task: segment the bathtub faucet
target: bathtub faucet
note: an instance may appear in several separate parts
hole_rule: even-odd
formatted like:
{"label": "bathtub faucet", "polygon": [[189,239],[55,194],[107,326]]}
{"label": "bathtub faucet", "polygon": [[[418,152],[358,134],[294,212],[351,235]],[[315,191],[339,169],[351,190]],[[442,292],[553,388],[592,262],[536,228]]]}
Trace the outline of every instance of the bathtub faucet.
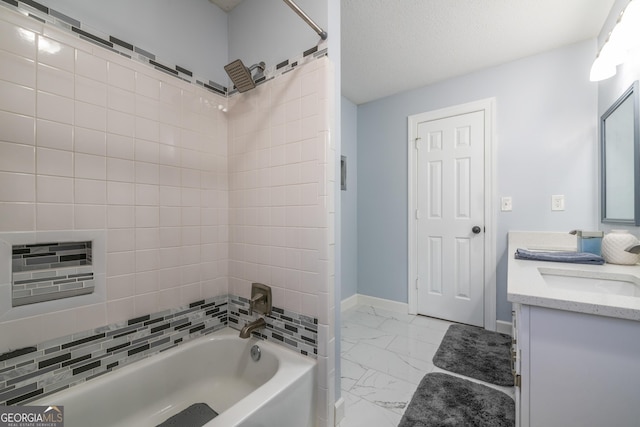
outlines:
{"label": "bathtub faucet", "polygon": [[266,321],[262,317],[252,321],[254,322],[246,323],[240,332],[239,337],[245,339],[250,337],[252,332],[259,329],[266,327]]}

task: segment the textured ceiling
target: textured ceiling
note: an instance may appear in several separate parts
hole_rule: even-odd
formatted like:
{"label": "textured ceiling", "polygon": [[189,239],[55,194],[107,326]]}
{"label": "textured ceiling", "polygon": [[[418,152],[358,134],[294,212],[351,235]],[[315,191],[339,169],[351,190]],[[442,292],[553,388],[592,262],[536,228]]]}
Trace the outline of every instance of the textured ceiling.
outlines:
{"label": "textured ceiling", "polygon": [[597,36],[615,0],[341,0],[342,93],[354,103],[359,104],[477,70],[528,56]]}
{"label": "textured ceiling", "polygon": [[[595,37],[596,38],[615,0],[341,0],[342,93],[354,103],[359,104],[475,71]],[[228,12],[242,0],[209,0]]]}

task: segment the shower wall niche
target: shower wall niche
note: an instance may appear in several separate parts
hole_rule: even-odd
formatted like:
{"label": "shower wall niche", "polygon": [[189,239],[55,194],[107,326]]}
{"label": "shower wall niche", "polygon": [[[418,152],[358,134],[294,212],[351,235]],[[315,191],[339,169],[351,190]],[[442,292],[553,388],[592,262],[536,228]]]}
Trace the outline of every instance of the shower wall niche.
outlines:
{"label": "shower wall niche", "polygon": [[92,265],[92,241],[82,241],[80,242],[70,242],[12,245],[12,307],[88,294],[94,292],[94,277]]}

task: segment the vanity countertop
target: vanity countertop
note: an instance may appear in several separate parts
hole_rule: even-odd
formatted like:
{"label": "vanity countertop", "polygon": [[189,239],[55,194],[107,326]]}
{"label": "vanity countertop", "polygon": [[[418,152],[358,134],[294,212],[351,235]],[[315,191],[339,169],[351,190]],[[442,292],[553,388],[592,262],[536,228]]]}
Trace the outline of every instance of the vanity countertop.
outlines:
{"label": "vanity countertop", "polygon": [[628,275],[640,279],[640,264],[628,266],[610,264],[593,265],[523,260],[515,259],[514,254],[517,248],[533,250],[553,250],[576,251],[576,236],[558,232],[509,232],[508,247],[508,301],[517,303],[632,320],[640,320],[640,297],[618,295],[560,289],[549,286],[541,274],[540,269],[561,270],[575,276],[588,276],[599,273]]}

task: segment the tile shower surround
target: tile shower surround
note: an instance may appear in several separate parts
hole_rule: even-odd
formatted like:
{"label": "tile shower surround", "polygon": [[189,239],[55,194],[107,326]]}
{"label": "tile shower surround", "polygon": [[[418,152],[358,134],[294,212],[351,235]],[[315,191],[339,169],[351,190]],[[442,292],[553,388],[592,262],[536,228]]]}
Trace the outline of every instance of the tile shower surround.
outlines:
{"label": "tile shower surround", "polygon": [[[29,347],[0,355],[0,405],[21,405],[90,380],[198,337],[229,326],[238,330],[248,321],[253,320],[256,316],[249,316],[247,310],[249,303],[245,298],[229,295],[194,302],[185,307],[130,319],[126,322],[110,325],[44,342],[34,347]],[[305,356],[317,358],[317,319],[286,311],[274,306],[272,315],[265,317],[267,328],[253,333],[255,337],[279,343]]]}
{"label": "tile shower surround", "polygon": [[[283,77],[264,81],[255,91],[225,99],[187,76],[167,72],[133,55],[131,59],[100,43],[64,29],[31,3],[0,0],[0,19],[0,54],[14,66],[0,71],[0,120],[4,130],[0,148],[12,157],[11,163],[0,158],[0,184],[11,178],[12,186],[0,186],[0,214],[8,220],[0,223],[0,232],[84,230],[105,230],[107,237],[106,302],[0,324],[0,332],[14,349],[76,331],[79,324],[94,328],[227,293],[248,297],[247,283],[258,280],[272,285],[275,300],[290,312],[302,312],[317,319],[318,425],[333,425],[335,355],[333,278],[335,146],[329,135],[333,73],[328,60],[314,60],[327,55],[322,45],[277,65],[271,71]],[[297,341],[284,333],[292,329],[279,326],[271,337],[286,344]],[[217,110],[218,103],[230,104],[228,115]],[[55,53],[45,50],[51,45],[62,49]],[[308,341],[301,338],[298,344],[303,350]],[[24,14],[13,14],[16,4]],[[261,217],[266,208],[272,216]],[[104,137],[106,132],[106,169]]]}

